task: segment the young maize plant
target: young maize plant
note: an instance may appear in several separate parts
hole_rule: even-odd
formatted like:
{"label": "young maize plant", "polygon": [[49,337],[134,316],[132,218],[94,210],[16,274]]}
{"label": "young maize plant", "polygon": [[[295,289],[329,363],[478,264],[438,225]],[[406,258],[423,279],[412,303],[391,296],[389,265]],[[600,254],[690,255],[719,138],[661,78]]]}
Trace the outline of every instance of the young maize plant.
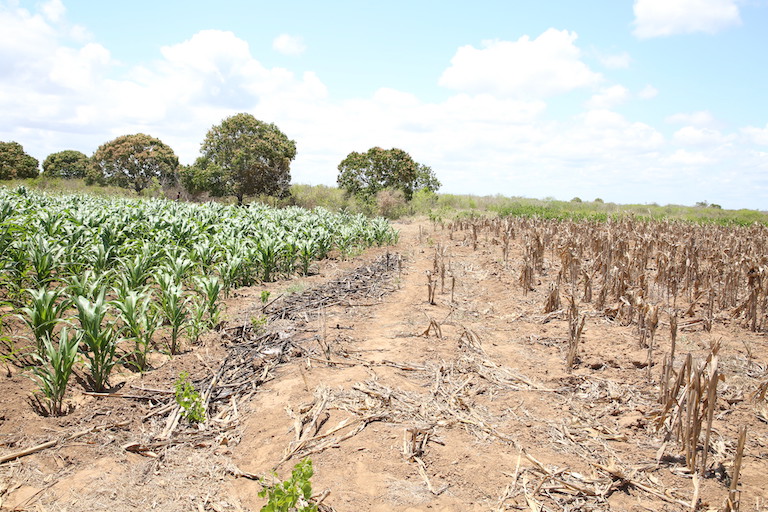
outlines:
{"label": "young maize plant", "polygon": [[312,240],[315,246],[315,258],[319,260],[327,258],[329,253],[333,248],[333,234],[327,229],[322,226],[311,231],[305,240]]}
{"label": "young maize plant", "polygon": [[0,223],[0,271],[0,287],[8,289],[13,281],[12,277],[10,273],[16,265],[20,264],[26,266],[26,262],[24,258],[24,253],[19,249],[20,245],[20,240],[25,234],[24,230],[19,226],[5,217],[8,204],[0,204],[0,216],[3,220]]}
{"label": "young maize plant", "polygon": [[216,246],[208,239],[202,239],[194,244],[191,249],[191,256],[200,266],[203,274],[209,274],[219,259],[220,256],[216,249]]}
{"label": "young maize plant", "polygon": [[349,227],[343,226],[337,233],[336,245],[337,245],[343,259],[347,259],[354,251],[358,235],[356,231]]}
{"label": "young maize plant", "polygon": [[310,266],[315,257],[317,251],[316,247],[317,247],[316,243],[312,240],[305,239],[297,241],[299,268],[301,275],[305,276],[309,275]]}
{"label": "young maize plant", "polygon": [[192,344],[197,344],[201,335],[208,329],[208,321],[206,313],[207,310],[204,297],[198,296],[189,297],[188,308],[191,312],[187,322],[185,331],[187,335],[188,341]]}
{"label": "young maize plant", "polygon": [[144,286],[150,277],[155,266],[155,261],[160,258],[158,252],[150,245],[144,245],[139,252],[127,257],[121,258],[121,275],[124,276],[126,285],[132,290],[138,289]]}
{"label": "young maize plant", "polygon": [[55,326],[62,321],[63,314],[71,306],[71,301],[58,289],[48,290],[44,288],[26,290],[31,297],[29,306],[20,309],[22,319],[32,332],[38,355],[42,356],[45,347],[44,341],[53,339]]}
{"label": "young maize plant", "polygon": [[66,278],[67,285],[64,291],[72,297],[77,296],[82,296],[92,300],[103,286],[103,282],[105,274],[98,275],[88,268],[82,274],[72,275]]}
{"label": "young maize plant", "polygon": [[[14,363],[19,365],[19,358],[22,357],[21,350],[17,347],[13,336],[8,335],[5,328],[6,322],[6,318],[11,315],[7,313],[2,313],[0,316],[0,358],[6,369],[6,375],[11,378],[12,374],[9,365]],[[0,302],[0,308],[4,308],[10,306],[10,303],[4,302]]]}
{"label": "young maize plant", "polygon": [[110,303],[118,310],[122,325],[119,334],[134,343],[133,351],[128,354],[126,359],[140,372],[146,371],[148,363],[148,355],[152,347],[152,338],[155,332],[160,325],[160,316],[153,302],[151,293],[134,290],[130,290],[124,296],[116,298]]}
{"label": "young maize plant", "polygon": [[235,285],[237,278],[245,264],[243,258],[234,255],[225,258],[219,264],[217,269],[222,281],[222,289],[225,298],[228,297],[231,290]]}
{"label": "young maize plant", "polygon": [[193,280],[195,289],[202,299],[202,309],[207,317],[206,328],[214,328],[219,324],[221,313],[219,297],[223,288],[223,283],[218,277],[214,276],[201,277],[199,276],[193,276]]}
{"label": "young maize plant", "polygon": [[55,278],[55,274],[57,267],[57,263],[63,259],[65,248],[61,246],[54,247],[45,237],[38,235],[28,241],[26,249],[29,255],[34,272],[32,287],[41,288],[46,287]]}
{"label": "young maize plant", "polygon": [[285,241],[282,248],[279,267],[278,269],[279,273],[287,277],[291,276],[294,273],[299,251],[298,241],[294,238],[289,237]]}
{"label": "young maize plant", "polygon": [[281,254],[283,249],[284,244],[269,235],[265,235],[258,243],[255,252],[255,259],[258,263],[261,270],[261,279],[265,282],[269,282],[273,280],[273,276],[279,271]]}
{"label": "young maize plant", "polygon": [[117,361],[116,352],[119,339],[114,320],[106,321],[109,310],[109,303],[105,299],[106,288],[102,288],[92,301],[82,296],[75,297],[74,302],[77,309],[80,326],[79,333],[87,349],[85,355],[88,361],[89,379],[92,389],[97,392],[102,392],[107,389],[109,377]]}
{"label": "young maize plant", "polygon": [[182,255],[171,255],[169,254],[165,264],[162,269],[162,271],[172,276],[176,282],[180,283],[187,277],[195,265],[193,261]]}
{"label": "young maize plant", "polygon": [[102,243],[103,244],[92,244],[91,251],[90,265],[94,272],[101,273],[105,272],[111,268],[113,262],[117,256],[117,248],[113,246],[108,246]]}
{"label": "young maize plant", "polygon": [[176,282],[174,276],[167,274],[161,274],[157,277],[160,288],[160,309],[164,318],[170,326],[171,331],[169,345],[169,351],[171,355],[175,355],[179,353],[180,347],[180,341],[179,336],[185,329],[189,321],[187,307],[190,298],[184,296],[183,289],[180,283]]}
{"label": "young maize plant", "polygon": [[78,348],[80,341],[80,336],[76,334],[72,335],[65,326],[60,332],[57,344],[48,338],[43,339],[43,349],[41,354],[33,354],[38,364],[33,368],[33,372],[38,382],[40,391],[47,402],[46,412],[53,416],[62,416],[65,411],[63,407],[67,384],[78,356]]}

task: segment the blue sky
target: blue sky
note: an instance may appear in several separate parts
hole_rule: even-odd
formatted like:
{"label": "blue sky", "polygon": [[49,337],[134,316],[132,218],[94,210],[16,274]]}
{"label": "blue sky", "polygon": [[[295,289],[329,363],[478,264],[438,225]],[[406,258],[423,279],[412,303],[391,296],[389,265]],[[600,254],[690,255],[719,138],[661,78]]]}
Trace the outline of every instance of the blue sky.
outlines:
{"label": "blue sky", "polygon": [[338,163],[351,151],[364,151],[373,146],[402,148],[435,171],[446,192],[566,199],[577,197],[625,203],[693,204],[704,200],[730,208],[768,208],[768,0],[503,1],[277,2],[225,0],[219,3],[134,0],[130,3],[53,0],[36,1],[0,0],[0,140],[16,140],[41,162],[49,153],[72,148],[90,155],[101,144],[123,134],[143,132],[158,137],[174,149],[183,163],[193,163],[208,128],[241,111],[276,124],[297,143],[298,155],[291,168],[294,183],[335,184]]}

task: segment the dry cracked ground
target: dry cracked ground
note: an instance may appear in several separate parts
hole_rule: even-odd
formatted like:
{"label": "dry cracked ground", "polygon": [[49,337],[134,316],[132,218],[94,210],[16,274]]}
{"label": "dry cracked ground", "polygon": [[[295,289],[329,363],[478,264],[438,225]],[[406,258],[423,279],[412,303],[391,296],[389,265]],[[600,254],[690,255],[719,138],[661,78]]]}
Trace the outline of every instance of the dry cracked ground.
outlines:
{"label": "dry cracked ground", "polygon": [[[470,233],[417,221],[397,225],[402,234],[398,246],[368,251],[348,261],[323,262],[312,277],[239,290],[228,302],[224,327],[174,359],[157,355],[154,370],[142,376],[125,372],[117,376],[113,392],[105,397],[87,393],[74,383],[68,401],[74,410],[60,419],[38,416],[28,400],[35,384],[13,365],[0,383],[0,509],[40,511],[122,510],[205,511],[258,511],[265,503],[258,493],[275,472],[284,479],[297,462],[308,456],[314,465],[313,488],[322,509],[342,511],[590,510],[645,511],[723,510],[729,496],[741,510],[768,510],[768,406],[759,392],[768,364],[766,337],[734,325],[717,325],[709,333],[692,324],[677,337],[678,371],[689,352],[695,365],[701,365],[719,342],[719,378],[704,472],[689,471],[684,443],[661,424],[679,422],[684,409],[664,411],[659,399],[662,367],[659,357],[649,368],[634,325],[625,325],[582,303],[584,327],[571,371],[566,366],[570,338],[567,305],[544,314],[549,291],[547,276],[536,276],[532,292],[524,293],[519,284],[522,250],[513,240],[506,258],[492,233],[481,233],[475,247]],[[187,371],[208,404],[208,422],[199,426],[183,420],[172,396],[173,383],[181,371]],[[729,494],[741,426],[748,427],[736,492]],[[661,318],[656,343],[659,354],[670,344],[669,326]],[[699,468],[705,452],[694,446]],[[559,262],[549,261],[554,279]],[[263,290],[271,291],[265,304],[261,299]]]}

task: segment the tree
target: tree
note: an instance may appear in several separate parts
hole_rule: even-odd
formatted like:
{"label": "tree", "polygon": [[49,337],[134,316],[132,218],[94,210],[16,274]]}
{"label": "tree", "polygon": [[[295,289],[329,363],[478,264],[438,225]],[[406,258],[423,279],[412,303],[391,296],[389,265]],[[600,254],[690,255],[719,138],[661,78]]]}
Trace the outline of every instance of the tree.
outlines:
{"label": "tree", "polygon": [[110,184],[126,188],[133,188],[137,193],[151,185],[154,178],[164,185],[175,183],[176,174],[179,164],[178,159],[171,148],[158,139],[145,134],[138,134],[121,136],[100,146],[91,158],[91,162],[86,177],[86,183]]}
{"label": "tree", "polygon": [[67,179],[78,178],[85,178],[89,163],[89,159],[84,153],[73,150],[66,150],[48,155],[43,163],[43,175],[50,177],[55,177]]}
{"label": "tree", "polygon": [[337,179],[338,185],[349,193],[369,199],[381,190],[389,188],[402,190],[406,200],[410,201],[416,191],[426,189],[435,192],[441,185],[434,174],[430,167],[415,162],[407,152],[397,148],[386,150],[376,146],[365,153],[351,152],[338,166],[339,174]]}
{"label": "tree", "polygon": [[201,146],[201,155],[193,165],[181,172],[183,185],[192,193],[207,192],[214,196],[223,196],[234,195],[241,205],[245,195],[262,194],[281,196],[288,192],[290,181],[290,162],[296,157],[296,143],[288,138],[275,124],[265,123],[246,113],[240,113],[223,120],[221,124],[213,126],[208,132]]}
{"label": "tree", "polygon": [[21,144],[12,141],[10,142],[0,142],[0,179],[7,180],[19,178],[33,178],[38,176],[39,172],[39,161],[26,153]]}

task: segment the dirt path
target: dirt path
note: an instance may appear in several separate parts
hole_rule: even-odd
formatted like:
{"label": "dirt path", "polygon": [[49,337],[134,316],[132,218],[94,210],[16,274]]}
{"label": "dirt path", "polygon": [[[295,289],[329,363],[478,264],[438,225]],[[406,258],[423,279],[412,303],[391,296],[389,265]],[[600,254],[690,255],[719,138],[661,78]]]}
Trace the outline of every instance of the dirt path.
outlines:
{"label": "dirt path", "polygon": [[[578,366],[570,373],[564,366],[568,325],[564,314],[543,314],[549,283],[541,281],[526,295],[518,287],[520,247],[513,248],[509,260],[503,262],[498,241],[485,234],[474,249],[466,232],[451,233],[426,223],[401,224],[399,247],[374,251],[297,284],[275,283],[268,288],[277,296],[289,286],[307,289],[389,250],[403,256],[403,267],[385,284],[391,291],[368,299],[357,298],[305,312],[299,328],[300,347],[237,409],[237,420],[197,442],[173,443],[149,452],[128,452],[124,446],[149,439],[160,424],[137,422],[129,430],[113,428],[0,467],[0,507],[4,510],[130,510],[138,507],[162,510],[259,510],[264,501],[256,496],[262,484],[236,474],[267,475],[274,469],[284,478],[302,457],[309,456],[314,466],[313,489],[330,492],[324,502],[338,511],[593,510],[690,510],[695,486],[671,443],[665,446],[651,423],[659,391],[644,369],[645,351],[638,347],[633,329],[607,320],[599,311],[588,311]],[[762,422],[747,418],[750,408],[738,402],[717,409],[714,457],[723,469],[700,481],[701,510],[720,508],[726,495],[735,437],[730,422],[738,417],[751,425],[741,482],[743,510],[767,510],[768,490],[768,430]],[[62,433],[84,426],[148,414],[145,405],[127,400],[83,397],[84,405],[64,420],[36,419],[17,404],[22,420],[13,431],[7,418],[0,431],[16,440],[11,449],[45,440],[47,431]],[[768,349],[763,336],[724,328],[711,333],[691,332],[681,338],[680,347],[701,357],[715,339],[724,339],[723,366],[735,372],[745,364],[739,345],[751,346],[749,368],[768,367]],[[221,335],[211,335],[203,346],[162,366],[139,384],[165,388],[182,369],[199,378],[213,374],[225,355]],[[241,290],[227,309],[230,326],[247,325],[260,310],[260,288]],[[434,281],[434,300],[429,303],[428,275]],[[33,436],[18,431],[27,423]]]}

